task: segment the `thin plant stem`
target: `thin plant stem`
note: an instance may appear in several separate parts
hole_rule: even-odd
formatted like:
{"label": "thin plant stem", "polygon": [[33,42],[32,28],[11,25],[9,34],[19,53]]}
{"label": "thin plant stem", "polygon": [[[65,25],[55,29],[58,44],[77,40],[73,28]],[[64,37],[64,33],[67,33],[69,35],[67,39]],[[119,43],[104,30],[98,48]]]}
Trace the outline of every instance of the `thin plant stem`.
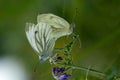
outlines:
{"label": "thin plant stem", "polygon": [[[77,69],[81,70],[86,71],[88,70],[88,68],[83,67],[70,64],[60,64],[58,65],[62,65],[70,67],[73,69]],[[89,69],[89,70],[89,72],[92,72],[102,76],[105,77],[107,75],[104,73],[93,69]]]}

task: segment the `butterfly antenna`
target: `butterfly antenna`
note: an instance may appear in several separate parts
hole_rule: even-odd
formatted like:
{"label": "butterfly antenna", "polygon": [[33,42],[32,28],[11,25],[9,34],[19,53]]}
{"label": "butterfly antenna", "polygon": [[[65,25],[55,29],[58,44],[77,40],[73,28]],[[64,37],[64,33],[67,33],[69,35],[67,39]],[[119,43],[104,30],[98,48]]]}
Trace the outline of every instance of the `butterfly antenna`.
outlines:
{"label": "butterfly antenna", "polygon": [[77,15],[77,9],[76,7],[75,12],[72,18],[72,21],[73,23]]}
{"label": "butterfly antenna", "polygon": [[65,0],[61,1],[63,2],[62,14],[64,18],[65,16]]}
{"label": "butterfly antenna", "polygon": [[[78,13],[79,15],[78,8],[76,8],[75,11],[74,16],[73,14],[71,26],[74,28],[75,28],[75,23],[74,22],[77,15]],[[82,44],[81,46],[81,41],[79,35],[77,35],[74,33],[73,32],[73,37],[78,40],[79,44],[79,48],[81,48]]]}
{"label": "butterfly antenna", "polygon": [[[74,21],[77,15],[77,7],[75,10],[75,15],[73,15],[71,25],[71,27],[75,28],[75,24]],[[67,37],[68,39],[69,34]]]}
{"label": "butterfly antenna", "polygon": [[38,61],[34,68],[34,72],[36,72],[36,70],[40,62],[41,61]]}
{"label": "butterfly antenna", "polygon": [[71,26],[74,28],[75,28],[75,23],[74,22],[77,15],[77,9],[76,7],[75,12],[72,18]]}

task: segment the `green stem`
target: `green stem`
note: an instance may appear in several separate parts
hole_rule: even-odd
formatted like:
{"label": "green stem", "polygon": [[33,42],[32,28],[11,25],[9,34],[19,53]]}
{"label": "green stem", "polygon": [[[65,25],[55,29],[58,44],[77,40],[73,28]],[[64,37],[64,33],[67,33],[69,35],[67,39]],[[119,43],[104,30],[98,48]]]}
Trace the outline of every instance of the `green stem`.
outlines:
{"label": "green stem", "polygon": [[62,65],[67,66],[72,68],[73,69],[79,69],[85,71],[89,70],[89,71],[100,75],[104,77],[106,76],[106,74],[102,72],[92,69],[90,69],[83,67],[74,65],[68,64],[59,64]]}
{"label": "green stem", "polygon": [[[70,65],[72,69],[78,69],[86,71],[88,70],[88,68],[78,66],[72,65]],[[99,71],[93,69],[89,69],[90,73],[91,72],[104,76],[105,76],[107,75]]]}

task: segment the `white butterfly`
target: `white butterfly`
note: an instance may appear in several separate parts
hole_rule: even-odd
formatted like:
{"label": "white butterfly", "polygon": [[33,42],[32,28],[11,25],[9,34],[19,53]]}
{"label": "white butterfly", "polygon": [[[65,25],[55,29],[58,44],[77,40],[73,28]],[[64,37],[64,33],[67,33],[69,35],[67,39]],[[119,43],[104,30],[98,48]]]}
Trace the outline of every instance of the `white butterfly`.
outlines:
{"label": "white butterfly", "polygon": [[26,34],[29,42],[32,47],[36,52],[38,55],[40,60],[43,61],[47,60],[52,54],[53,48],[54,50],[55,41],[59,38],[63,36],[70,35],[72,33],[73,29],[72,25],[71,27],[70,25],[67,21],[62,18],[50,13],[46,13],[48,14],[42,14],[38,15],[37,19],[37,23],[36,25],[32,23],[27,23],[25,31],[26,31]]}

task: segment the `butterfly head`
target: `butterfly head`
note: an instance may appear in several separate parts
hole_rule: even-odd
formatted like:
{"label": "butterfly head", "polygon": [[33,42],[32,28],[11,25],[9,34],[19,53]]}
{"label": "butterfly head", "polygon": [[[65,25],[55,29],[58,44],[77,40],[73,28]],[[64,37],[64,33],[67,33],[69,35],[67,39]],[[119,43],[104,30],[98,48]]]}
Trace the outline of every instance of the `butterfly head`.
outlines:
{"label": "butterfly head", "polygon": [[73,21],[70,26],[72,27],[70,28],[75,28],[75,23]]}
{"label": "butterfly head", "polygon": [[49,57],[50,56],[45,54],[40,56],[39,57],[40,62],[42,62],[46,61]]}

